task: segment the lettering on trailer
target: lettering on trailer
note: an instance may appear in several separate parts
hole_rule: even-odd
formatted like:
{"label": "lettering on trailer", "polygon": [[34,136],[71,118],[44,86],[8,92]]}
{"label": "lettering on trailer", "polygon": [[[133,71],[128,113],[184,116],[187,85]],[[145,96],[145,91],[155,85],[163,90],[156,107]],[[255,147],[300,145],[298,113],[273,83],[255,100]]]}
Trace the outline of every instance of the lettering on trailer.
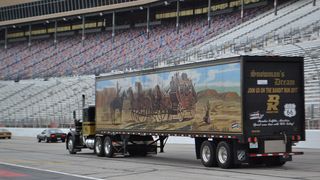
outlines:
{"label": "lettering on trailer", "polygon": [[278,108],[280,97],[279,95],[268,95],[267,108],[267,113],[278,113]]}
{"label": "lettering on trailer", "polygon": [[[246,109],[248,118],[250,121],[249,125],[252,133],[263,133],[262,131],[268,132],[286,129],[294,130],[298,130],[299,125],[297,123],[299,120],[298,115],[302,115],[297,111],[298,105],[296,104],[301,103],[300,95],[303,89],[299,87],[299,82],[301,82],[299,75],[299,63],[278,63],[262,63],[257,66],[253,63],[248,63],[249,65],[245,75],[247,83],[245,91],[247,95],[246,97],[247,105]],[[269,131],[265,129],[267,127],[272,128]]]}

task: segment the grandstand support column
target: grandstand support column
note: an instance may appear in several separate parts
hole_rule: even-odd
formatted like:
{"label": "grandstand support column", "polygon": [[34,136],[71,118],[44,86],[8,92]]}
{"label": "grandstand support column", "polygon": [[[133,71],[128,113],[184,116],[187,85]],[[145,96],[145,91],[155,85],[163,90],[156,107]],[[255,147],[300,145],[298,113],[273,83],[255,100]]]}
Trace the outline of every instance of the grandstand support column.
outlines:
{"label": "grandstand support column", "polygon": [[115,22],[116,24],[115,20],[116,22],[115,15],[115,11],[113,11],[112,14],[112,42],[114,42],[115,32]]}
{"label": "grandstand support column", "polygon": [[211,26],[211,0],[208,0],[208,20],[207,18],[208,22],[208,28],[212,27]]}
{"label": "grandstand support column", "polygon": [[147,7],[147,31],[146,29],[147,33],[147,37],[149,40],[150,23],[150,7]]}
{"label": "grandstand support column", "polygon": [[241,0],[241,22],[243,22],[244,14],[244,0]]}
{"label": "grandstand support column", "polygon": [[176,15],[176,29],[178,35],[179,32],[179,26],[180,12],[180,0],[177,0],[177,4]]}
{"label": "grandstand support column", "polygon": [[55,20],[54,27],[54,43],[56,46],[57,42],[57,20]]}
{"label": "grandstand support column", "polygon": [[277,13],[278,9],[278,0],[274,0],[274,14],[277,15],[278,11]]}
{"label": "grandstand support column", "polygon": [[316,6],[316,0],[313,0],[313,6]]}
{"label": "grandstand support column", "polygon": [[30,23],[29,25],[29,34],[28,43],[28,47],[32,46],[31,45],[31,36],[32,32],[31,34],[32,30],[32,27]]}
{"label": "grandstand support column", "polygon": [[84,45],[85,35],[85,17],[83,14],[82,19],[82,45]]}
{"label": "grandstand support column", "polygon": [[5,43],[4,41],[5,45],[4,43],[4,48],[7,49],[7,45],[8,41],[7,38],[8,30],[6,26],[5,31]]}

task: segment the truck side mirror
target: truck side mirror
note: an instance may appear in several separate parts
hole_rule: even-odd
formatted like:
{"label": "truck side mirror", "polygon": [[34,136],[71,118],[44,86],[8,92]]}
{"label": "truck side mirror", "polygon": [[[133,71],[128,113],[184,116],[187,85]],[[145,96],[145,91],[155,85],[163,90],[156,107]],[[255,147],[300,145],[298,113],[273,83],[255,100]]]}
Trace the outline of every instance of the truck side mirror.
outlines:
{"label": "truck side mirror", "polygon": [[73,114],[73,118],[75,121],[76,117],[76,111],[74,109]]}

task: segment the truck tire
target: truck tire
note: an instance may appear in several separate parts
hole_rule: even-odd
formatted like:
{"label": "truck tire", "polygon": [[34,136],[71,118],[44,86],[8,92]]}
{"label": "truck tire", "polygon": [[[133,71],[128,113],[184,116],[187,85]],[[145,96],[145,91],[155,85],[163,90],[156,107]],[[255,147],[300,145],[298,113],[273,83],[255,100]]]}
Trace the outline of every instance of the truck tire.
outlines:
{"label": "truck tire", "polygon": [[44,137],[44,141],[47,143],[49,143],[50,142],[48,138],[46,137]]}
{"label": "truck tire", "polygon": [[104,149],[103,141],[103,137],[96,137],[94,145],[94,150],[96,154],[96,155],[101,157],[105,156]]}
{"label": "truck tire", "polygon": [[200,155],[201,161],[204,166],[209,167],[217,166],[216,155],[216,147],[214,143],[209,141],[204,141],[201,145],[200,151]]}
{"label": "truck tire", "polygon": [[232,162],[234,161],[233,157],[233,153],[231,144],[227,142],[223,141],[220,141],[217,147],[216,154],[216,159],[219,166],[220,167],[224,169],[232,168],[234,163]]}
{"label": "truck tire", "polygon": [[76,154],[75,147],[75,142],[73,136],[69,135],[67,139],[67,149],[68,147],[69,154]]}
{"label": "truck tire", "polygon": [[111,137],[107,136],[106,138],[105,136],[104,143],[104,148],[105,156],[110,158],[113,157],[114,153],[114,148],[112,144],[112,140]]}

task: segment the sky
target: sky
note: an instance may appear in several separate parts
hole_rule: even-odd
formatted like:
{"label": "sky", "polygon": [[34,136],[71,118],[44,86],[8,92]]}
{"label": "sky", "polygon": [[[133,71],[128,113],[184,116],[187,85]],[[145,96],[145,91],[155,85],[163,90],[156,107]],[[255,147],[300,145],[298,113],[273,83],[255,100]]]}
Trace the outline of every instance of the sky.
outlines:
{"label": "sky", "polygon": [[176,72],[179,72],[180,76],[183,72],[187,73],[188,77],[192,79],[192,81],[195,86],[196,92],[205,89],[215,89],[221,92],[236,91],[238,94],[240,90],[240,63],[233,63],[231,64],[227,64],[196,68],[188,69],[180,71],[164,72],[155,74],[151,74],[139,76],[130,77],[118,79],[98,81],[97,84],[97,91],[101,90],[105,88],[115,88],[118,81],[121,90],[127,90],[130,86],[135,90],[135,82],[141,82],[144,90],[150,88],[154,88],[158,83],[161,88],[168,89],[170,84],[171,78]]}

